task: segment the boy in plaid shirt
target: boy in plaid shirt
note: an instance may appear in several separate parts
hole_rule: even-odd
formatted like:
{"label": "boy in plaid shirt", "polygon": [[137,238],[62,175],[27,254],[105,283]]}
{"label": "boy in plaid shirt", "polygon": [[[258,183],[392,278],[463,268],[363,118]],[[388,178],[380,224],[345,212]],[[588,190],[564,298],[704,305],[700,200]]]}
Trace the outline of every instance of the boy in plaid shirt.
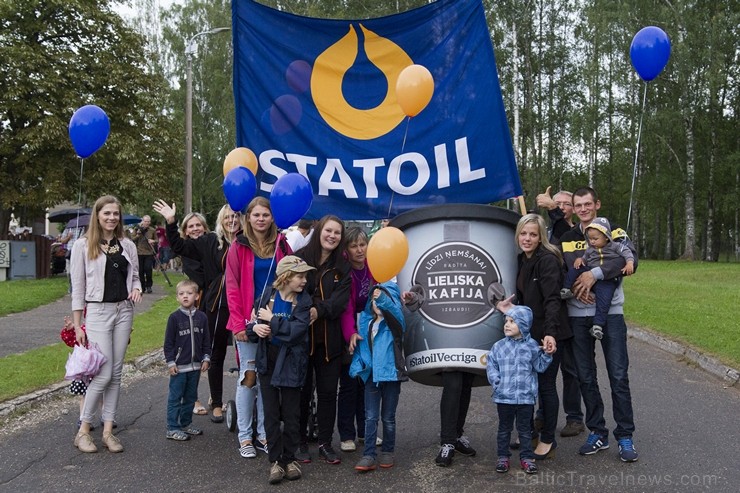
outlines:
{"label": "boy in plaid shirt", "polygon": [[533,317],[531,309],[525,306],[514,306],[505,313],[506,317],[504,328],[505,337],[494,344],[487,357],[487,377],[493,388],[493,400],[496,404],[499,418],[499,424],[497,437],[498,457],[496,471],[502,473],[509,471],[509,444],[515,419],[521,444],[520,453],[520,464],[525,473],[532,474],[537,472],[531,443],[534,406],[538,393],[538,373],[544,372],[552,361],[552,356],[546,353],[529,335]]}

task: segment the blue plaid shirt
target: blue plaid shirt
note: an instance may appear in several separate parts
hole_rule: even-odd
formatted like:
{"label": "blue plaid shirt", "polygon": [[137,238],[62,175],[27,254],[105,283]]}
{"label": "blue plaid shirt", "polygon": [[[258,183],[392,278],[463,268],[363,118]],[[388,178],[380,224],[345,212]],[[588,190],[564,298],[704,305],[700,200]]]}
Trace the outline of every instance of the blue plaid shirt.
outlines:
{"label": "blue plaid shirt", "polygon": [[507,336],[494,344],[487,357],[487,377],[493,388],[493,399],[494,403],[511,404],[534,404],[537,398],[538,390],[538,381],[536,373],[543,373],[552,361],[552,356],[545,353],[528,334],[517,340]]}

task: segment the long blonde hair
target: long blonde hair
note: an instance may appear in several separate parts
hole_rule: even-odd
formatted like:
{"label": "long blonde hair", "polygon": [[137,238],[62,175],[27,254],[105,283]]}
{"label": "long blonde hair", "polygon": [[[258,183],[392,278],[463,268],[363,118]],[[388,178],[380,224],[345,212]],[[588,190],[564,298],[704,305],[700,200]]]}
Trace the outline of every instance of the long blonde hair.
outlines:
{"label": "long blonde hair", "polygon": [[273,220],[267,233],[263,241],[259,241],[249,221],[250,214],[256,206],[261,206],[267,209],[272,213],[270,202],[266,197],[259,196],[252,199],[248,205],[246,212],[242,219],[242,227],[244,236],[247,238],[251,248],[255,254],[261,258],[269,258],[274,256],[277,237],[277,228]]}
{"label": "long blonde hair", "polygon": [[89,224],[88,229],[85,235],[87,239],[87,249],[88,259],[93,260],[97,258],[101,252],[101,247],[100,243],[103,238],[102,229],[99,222],[98,215],[102,208],[109,204],[117,204],[120,216],[119,222],[114,231],[114,237],[120,240],[123,238],[123,219],[122,206],[120,202],[115,196],[110,195],[106,195],[97,199],[93,207]]}
{"label": "long blonde hair", "polygon": [[559,249],[550,243],[548,239],[546,226],[543,217],[534,213],[530,213],[520,218],[516,228],[514,241],[516,246],[519,250],[519,243],[518,239],[523,227],[529,224],[536,224],[537,226],[540,239],[540,243],[543,248],[556,256],[561,264],[563,263],[562,255]]}
{"label": "long blonde hair", "polygon": [[[225,217],[230,214],[234,213],[238,215],[240,214],[238,212],[234,212],[228,204],[225,204],[220,210],[217,216],[215,230],[218,240],[218,249],[220,250],[224,248],[224,240],[227,233],[224,229],[222,224]],[[234,240],[234,237],[229,237],[227,240],[229,244]]]}

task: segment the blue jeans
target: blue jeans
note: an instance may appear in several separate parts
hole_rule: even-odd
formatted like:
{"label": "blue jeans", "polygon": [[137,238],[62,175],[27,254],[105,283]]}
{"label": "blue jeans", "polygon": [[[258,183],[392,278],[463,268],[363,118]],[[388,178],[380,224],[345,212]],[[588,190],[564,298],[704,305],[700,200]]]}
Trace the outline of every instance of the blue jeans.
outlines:
{"label": "blue jeans", "polygon": [[532,438],[532,424],[534,409],[534,404],[524,404],[518,405],[497,403],[497,407],[499,422],[497,437],[497,452],[499,457],[511,457],[510,446],[511,434],[515,420],[520,442],[520,459],[533,459]]}
{"label": "blue jeans", "polygon": [[262,399],[259,382],[252,389],[240,384],[243,380],[246,370],[256,370],[256,361],[257,343],[236,341],[237,348],[239,359],[239,365],[240,373],[237,381],[235,399],[237,415],[238,438],[240,443],[253,440],[253,424],[255,401],[257,409],[257,430],[258,440],[262,441],[266,441],[266,434],[264,424],[264,412]]}
{"label": "blue jeans", "polygon": [[363,456],[376,457],[376,441],[378,420],[382,418],[383,428],[383,442],[380,451],[394,453],[396,432],[396,423],[395,416],[400,394],[401,386],[401,381],[372,382],[372,375],[365,384],[365,408],[366,412],[365,425],[365,447]]}
{"label": "blue jeans", "polygon": [[200,375],[199,371],[180,372],[170,376],[167,410],[167,430],[178,430],[190,426],[192,420],[194,404],[197,399],[197,392]]}
{"label": "blue jeans", "polygon": [[[607,315],[607,321],[601,343],[606,365],[611,391],[613,415],[616,425],[614,435],[616,439],[632,437],[635,427],[628,373],[629,363],[627,347],[627,328],[622,314]],[[591,431],[606,437],[608,433],[604,417],[604,406],[599,389],[595,356],[595,348],[596,340],[590,335],[589,330],[593,324],[592,317],[570,317],[571,328],[573,332],[573,350],[582,394],[586,410],[586,425]]]}
{"label": "blue jeans", "polygon": [[[595,298],[596,312],[593,318],[593,324],[601,326],[603,329],[606,322],[608,312],[611,306],[611,302],[615,292],[621,281],[621,277],[599,280],[590,288]],[[584,265],[577,269],[568,269],[564,284],[564,288],[570,289],[575,281],[582,273],[590,271],[590,267]]]}

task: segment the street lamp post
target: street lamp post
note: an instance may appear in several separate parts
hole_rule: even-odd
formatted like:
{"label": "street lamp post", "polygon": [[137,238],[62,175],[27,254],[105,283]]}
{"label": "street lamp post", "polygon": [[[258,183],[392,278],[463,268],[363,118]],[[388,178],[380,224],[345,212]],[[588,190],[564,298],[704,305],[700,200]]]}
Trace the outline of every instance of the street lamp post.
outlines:
{"label": "street lamp post", "polygon": [[185,214],[192,212],[192,59],[196,49],[196,38],[203,36],[228,31],[232,28],[229,27],[220,27],[200,32],[192,36],[187,43],[185,48],[186,62],[186,112],[185,116],[186,122],[186,146],[185,169],[185,186],[184,209]]}

